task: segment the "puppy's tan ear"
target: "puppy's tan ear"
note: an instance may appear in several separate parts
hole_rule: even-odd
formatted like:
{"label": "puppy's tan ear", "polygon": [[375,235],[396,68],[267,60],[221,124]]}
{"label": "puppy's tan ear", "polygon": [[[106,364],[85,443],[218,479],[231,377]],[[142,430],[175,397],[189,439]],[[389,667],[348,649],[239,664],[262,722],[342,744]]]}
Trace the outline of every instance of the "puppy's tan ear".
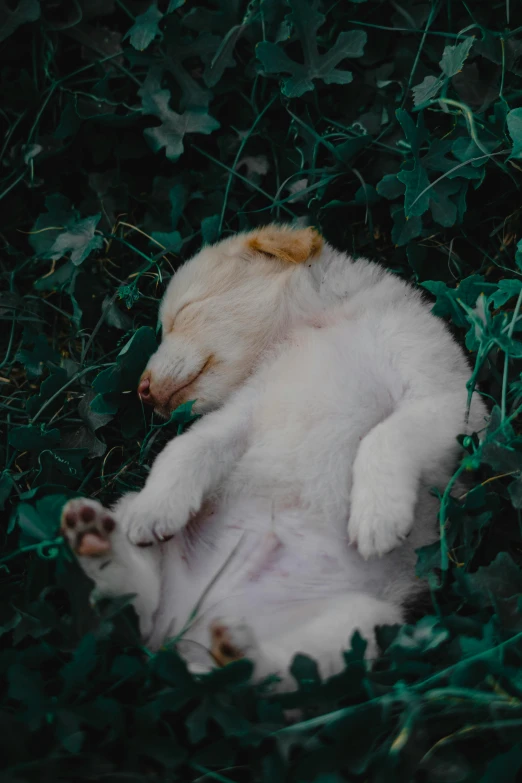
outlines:
{"label": "puppy's tan ear", "polygon": [[314,228],[294,229],[290,227],[270,225],[252,232],[247,239],[247,244],[250,249],[292,264],[304,263],[320,253],[323,245],[323,238]]}

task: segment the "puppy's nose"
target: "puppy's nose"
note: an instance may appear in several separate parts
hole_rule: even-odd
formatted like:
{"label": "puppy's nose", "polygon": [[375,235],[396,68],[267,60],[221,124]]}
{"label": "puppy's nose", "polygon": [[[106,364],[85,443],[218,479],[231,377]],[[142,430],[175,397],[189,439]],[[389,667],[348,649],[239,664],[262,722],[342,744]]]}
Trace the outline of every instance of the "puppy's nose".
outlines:
{"label": "puppy's nose", "polygon": [[143,402],[152,406],[154,403],[150,388],[150,380],[147,376],[140,381],[138,388],[138,395]]}

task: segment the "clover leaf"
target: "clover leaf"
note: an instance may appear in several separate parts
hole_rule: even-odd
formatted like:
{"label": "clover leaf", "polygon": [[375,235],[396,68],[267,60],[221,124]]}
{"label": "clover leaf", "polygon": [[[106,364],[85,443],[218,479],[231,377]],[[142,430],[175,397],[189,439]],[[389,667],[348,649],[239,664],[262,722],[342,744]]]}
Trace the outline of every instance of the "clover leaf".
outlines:
{"label": "clover leaf", "polygon": [[282,79],[281,92],[288,97],[298,97],[314,88],[314,80],[320,80],[327,84],[349,84],[353,77],[351,71],[336,68],[344,59],[362,57],[367,37],[365,32],[359,30],[340,33],[334,45],[323,54],[319,52],[317,41],[317,32],[325,20],[325,16],[318,12],[319,0],[288,0],[292,11],[288,17],[301,44],[305,63],[298,63],[289,57],[279,45],[266,41],[261,42],[256,49],[257,58],[262,62],[264,73],[287,73],[291,75]]}
{"label": "clover leaf", "polygon": [[173,162],[180,157],[184,149],[183,143],[186,133],[199,133],[208,135],[220,127],[219,122],[209,115],[205,109],[187,109],[183,114],[179,114],[171,109],[169,105],[171,95],[169,90],[161,88],[158,73],[152,69],[139,93],[142,100],[143,114],[151,114],[161,120],[161,125],[145,129],[144,133],[154,151],[165,149],[166,157]]}
{"label": "clover leaf", "polygon": [[459,44],[446,46],[439,64],[442,74],[436,77],[432,75],[426,76],[423,81],[412,88],[415,108],[417,108],[436,97],[440,91],[448,81],[452,77],[461,71],[464,63],[469,54],[475,39],[471,36],[466,38]]}
{"label": "clover leaf", "polygon": [[158,25],[164,15],[158,9],[156,3],[153,3],[146,11],[136,17],[133,25],[124,36],[124,39],[128,37],[132,46],[139,51],[145,50],[156,37],[162,35]]}
{"label": "clover leaf", "polygon": [[60,194],[54,194],[46,198],[45,204],[47,211],[38,217],[30,233],[30,243],[39,257],[56,261],[68,254],[72,263],[76,266],[80,265],[93,251],[102,248],[103,240],[101,236],[94,234],[101,217],[99,214],[82,219],[77,210],[72,207],[68,199]]}

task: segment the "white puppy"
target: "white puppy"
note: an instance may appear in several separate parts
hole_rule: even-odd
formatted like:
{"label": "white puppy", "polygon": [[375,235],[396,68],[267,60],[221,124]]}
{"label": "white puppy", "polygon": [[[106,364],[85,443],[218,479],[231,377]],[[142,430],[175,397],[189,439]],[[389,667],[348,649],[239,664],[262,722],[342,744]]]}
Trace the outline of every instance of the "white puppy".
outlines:
{"label": "white puppy", "polygon": [[416,290],[375,264],[351,258],[327,245],[314,230],[272,225],[205,248],[174,274],[160,307],[163,337],[140,382],[139,395],[165,416],[183,402],[196,399],[193,411],[206,414],[158,455],[143,490],[123,497],[110,512],[93,500],[72,500],[63,511],[63,528],[88,575],[104,595],[133,593],[144,639],[155,649],[168,638],[184,637],[180,649],[194,665],[201,659],[197,651],[207,647],[219,665],[245,655],[255,661],[257,677],[273,673],[284,676],[294,654],[299,651],[315,656],[325,676],[342,668],[342,653],[356,629],[368,640],[368,656],[376,655],[375,625],[403,621],[405,603],[421,589],[414,575],[415,549],[436,539],[436,501],[430,493],[431,486],[445,486],[459,453],[457,434],[482,429],[486,410],[480,398],[474,399],[468,425],[465,420],[469,368],[462,351]]}

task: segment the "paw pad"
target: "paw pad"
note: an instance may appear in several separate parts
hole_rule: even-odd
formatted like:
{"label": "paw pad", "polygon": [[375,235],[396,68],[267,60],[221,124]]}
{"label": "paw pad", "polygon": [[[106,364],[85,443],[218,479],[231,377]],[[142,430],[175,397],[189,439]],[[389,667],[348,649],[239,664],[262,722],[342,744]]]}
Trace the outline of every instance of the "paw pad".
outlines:
{"label": "paw pad", "polygon": [[214,621],[210,626],[210,631],[211,643],[210,650],[211,654],[217,663],[222,666],[245,657],[245,652],[237,646],[237,642],[235,642],[233,633],[228,626],[218,621]]}
{"label": "paw pad", "polygon": [[87,557],[96,557],[108,554],[111,549],[111,542],[109,537],[116,527],[116,522],[108,511],[96,501],[85,499],[75,499],[68,502],[62,511],[62,532],[69,542],[72,549],[78,556]]}

